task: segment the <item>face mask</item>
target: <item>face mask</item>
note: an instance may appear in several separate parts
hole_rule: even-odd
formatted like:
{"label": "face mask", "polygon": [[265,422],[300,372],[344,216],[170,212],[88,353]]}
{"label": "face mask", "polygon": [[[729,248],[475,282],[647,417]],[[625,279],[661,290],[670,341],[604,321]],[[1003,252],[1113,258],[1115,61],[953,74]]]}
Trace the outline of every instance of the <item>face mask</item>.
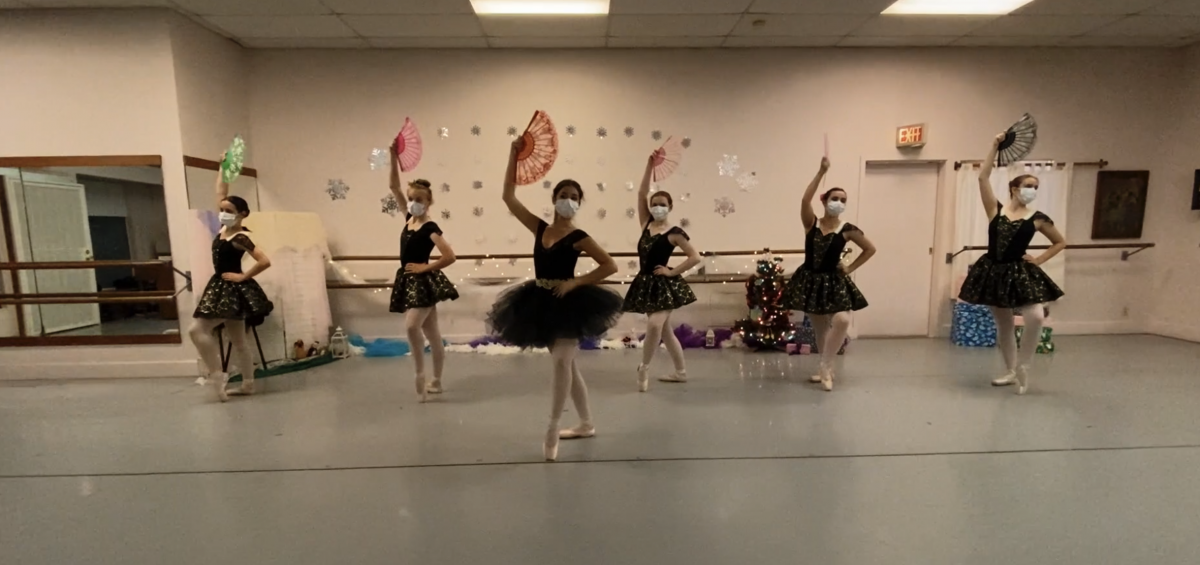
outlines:
{"label": "face mask", "polygon": [[424,215],[427,210],[425,205],[419,202],[413,201],[408,202],[408,212],[413,216],[420,217]]}
{"label": "face mask", "polygon": [[1018,195],[1018,199],[1024,204],[1027,205],[1036,200],[1038,189],[1031,187],[1022,187]]}
{"label": "face mask", "polygon": [[577,212],[581,204],[573,200],[564,198],[556,201],[555,206],[556,212],[562,217],[568,219],[572,218]]}
{"label": "face mask", "polygon": [[221,224],[227,227],[231,227],[237,222],[238,216],[234,214],[226,212],[220,212],[219,217]]}
{"label": "face mask", "polygon": [[846,204],[844,202],[836,201],[831,201],[826,204],[826,211],[829,215],[834,216],[838,216],[844,212],[846,208]]}
{"label": "face mask", "polygon": [[651,214],[654,219],[660,221],[666,218],[669,212],[669,208],[664,206],[654,206],[649,209]]}

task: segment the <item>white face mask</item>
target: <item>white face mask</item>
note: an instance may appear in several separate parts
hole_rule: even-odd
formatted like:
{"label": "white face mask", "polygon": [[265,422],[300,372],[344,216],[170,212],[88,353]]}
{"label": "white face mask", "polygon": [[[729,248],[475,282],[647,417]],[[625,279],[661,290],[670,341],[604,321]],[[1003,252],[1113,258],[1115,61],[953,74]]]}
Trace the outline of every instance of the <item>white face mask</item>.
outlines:
{"label": "white face mask", "polygon": [[408,211],[412,216],[419,217],[424,216],[428,208],[423,204],[419,202],[413,201],[408,202]]}
{"label": "white face mask", "polygon": [[555,207],[556,212],[562,217],[566,219],[571,219],[577,212],[580,206],[579,202],[566,198],[556,200]]}
{"label": "white face mask", "polygon": [[1018,198],[1023,204],[1028,205],[1036,200],[1038,189],[1033,187],[1022,187],[1018,194]]}
{"label": "white face mask", "polygon": [[653,206],[649,208],[650,213],[654,219],[660,221],[664,219],[668,216],[669,212],[669,208],[664,206]]}
{"label": "white face mask", "polygon": [[219,214],[219,219],[222,225],[229,227],[233,226],[238,220],[238,215],[222,211]]}
{"label": "white face mask", "polygon": [[842,214],[846,209],[846,205],[844,202],[836,201],[831,201],[826,204],[826,212],[831,216],[838,216]]}

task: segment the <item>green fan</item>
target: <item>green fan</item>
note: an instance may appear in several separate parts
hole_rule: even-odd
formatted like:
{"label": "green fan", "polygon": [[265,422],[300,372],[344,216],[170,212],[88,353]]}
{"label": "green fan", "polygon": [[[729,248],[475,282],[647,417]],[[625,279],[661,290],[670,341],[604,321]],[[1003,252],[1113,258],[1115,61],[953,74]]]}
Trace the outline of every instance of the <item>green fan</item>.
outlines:
{"label": "green fan", "polygon": [[225,158],[220,165],[223,181],[228,184],[237,179],[242,171],[245,154],[245,142],[239,134],[232,141],[225,154]]}

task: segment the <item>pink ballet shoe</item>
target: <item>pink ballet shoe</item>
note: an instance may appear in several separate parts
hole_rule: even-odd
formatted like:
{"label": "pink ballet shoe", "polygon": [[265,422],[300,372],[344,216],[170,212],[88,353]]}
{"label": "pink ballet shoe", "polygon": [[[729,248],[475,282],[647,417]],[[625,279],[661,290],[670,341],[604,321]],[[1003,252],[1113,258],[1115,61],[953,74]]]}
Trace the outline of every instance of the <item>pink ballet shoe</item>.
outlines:
{"label": "pink ballet shoe", "polygon": [[544,440],[543,449],[545,460],[549,462],[553,462],[557,459],[559,440],[559,432],[557,428],[557,423],[553,423],[548,430]]}
{"label": "pink ballet shoe", "polygon": [[1028,390],[1030,377],[1029,372],[1029,368],[1025,366],[1019,366],[1016,371],[1015,375],[1017,386],[1016,394],[1021,395],[1025,395]]}
{"label": "pink ballet shoe", "polygon": [[428,384],[425,391],[429,394],[435,395],[442,394],[443,392],[440,379],[435,378]]}
{"label": "pink ballet shoe", "polygon": [[678,371],[673,373],[659,377],[658,379],[660,382],[671,383],[687,383],[687,376],[685,371]]}
{"label": "pink ballet shoe", "polygon": [[220,373],[213,379],[212,379],[215,392],[218,400],[223,403],[228,401],[229,397],[226,389],[228,382],[230,376],[226,373]]}
{"label": "pink ballet shoe", "polygon": [[428,398],[428,390],[426,386],[426,377],[418,375],[415,380],[415,385],[417,394],[420,398],[420,402],[423,403],[427,402]]}
{"label": "pink ballet shoe", "polygon": [[228,396],[249,396],[255,394],[255,389],[253,383],[248,384],[242,384],[239,388],[227,391]]}
{"label": "pink ballet shoe", "polygon": [[591,424],[580,424],[578,427],[563,429],[558,432],[558,438],[564,440],[585,439],[594,437],[596,434],[596,428]]}
{"label": "pink ballet shoe", "polygon": [[638,390],[643,393],[648,391],[649,384],[648,367],[642,364],[639,364],[637,370],[637,376]]}

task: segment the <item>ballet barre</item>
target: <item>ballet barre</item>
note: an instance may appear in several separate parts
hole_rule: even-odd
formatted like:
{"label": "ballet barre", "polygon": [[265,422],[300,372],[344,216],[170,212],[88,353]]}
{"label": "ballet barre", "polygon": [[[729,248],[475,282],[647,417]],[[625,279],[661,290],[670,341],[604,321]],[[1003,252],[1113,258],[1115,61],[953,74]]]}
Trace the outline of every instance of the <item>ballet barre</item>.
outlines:
{"label": "ballet barre", "polygon": [[[763,249],[750,251],[704,251],[698,252],[701,257],[719,257],[757,255],[765,253],[770,253],[780,255],[790,255],[805,254],[803,249]],[[456,255],[456,260],[495,260],[518,259],[533,259],[533,253],[516,253],[514,254],[472,254]],[[330,260],[336,262],[362,262],[385,261],[399,261],[399,255],[366,255],[362,256],[334,256]],[[609,255],[614,258],[638,258],[638,252],[613,252]],[[683,252],[675,251],[671,256],[687,256]],[[435,261],[441,257],[431,256],[430,260]]]}
{"label": "ballet barre", "polygon": [[[1147,249],[1156,247],[1156,243],[1137,243],[1133,244],[1073,244],[1065,246],[1065,250],[1094,249],[1122,249],[1121,260],[1126,261],[1131,257]],[[966,246],[956,252],[946,254],[946,264],[952,264],[954,259],[961,254],[970,251],[986,251],[990,248],[986,246]],[[1032,245],[1027,248],[1042,250],[1052,247],[1048,245]]]}
{"label": "ballet barre", "polygon": [[[696,275],[683,278],[690,284],[715,284],[744,283],[749,275]],[[384,290],[393,288],[393,283],[346,283],[331,281],[326,281],[326,290],[369,289]],[[478,277],[470,279],[471,283],[480,286],[492,286],[505,285],[532,279],[527,277]],[[627,284],[633,280],[606,280],[596,283],[600,285],[622,285]]]}

